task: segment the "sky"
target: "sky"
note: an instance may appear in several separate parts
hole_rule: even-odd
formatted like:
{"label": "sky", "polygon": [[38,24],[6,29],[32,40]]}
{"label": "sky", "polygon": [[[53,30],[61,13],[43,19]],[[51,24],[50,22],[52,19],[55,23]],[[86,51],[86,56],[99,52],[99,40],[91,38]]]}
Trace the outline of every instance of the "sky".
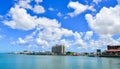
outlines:
{"label": "sky", "polygon": [[98,49],[102,49],[103,51],[107,49],[107,45],[120,45],[120,0],[0,0],[0,52],[13,52],[26,50],[33,51],[51,51],[51,47],[56,45],[57,44],[61,44],[65,45],[66,49],[66,51],[81,52],[95,52],[97,48]]}

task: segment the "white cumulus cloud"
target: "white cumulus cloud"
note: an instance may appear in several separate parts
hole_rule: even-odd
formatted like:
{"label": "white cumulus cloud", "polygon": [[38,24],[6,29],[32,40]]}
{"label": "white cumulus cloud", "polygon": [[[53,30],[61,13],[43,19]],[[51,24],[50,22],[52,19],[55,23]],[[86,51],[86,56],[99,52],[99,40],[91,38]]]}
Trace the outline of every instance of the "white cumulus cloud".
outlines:
{"label": "white cumulus cloud", "polygon": [[88,6],[86,5],[84,5],[78,2],[73,2],[71,1],[68,5],[69,8],[73,8],[74,10],[75,11],[67,14],[70,15],[72,17],[73,17],[85,11],[85,9],[86,11]]}
{"label": "white cumulus cloud", "polygon": [[97,4],[103,0],[93,0],[93,2]]}
{"label": "white cumulus cloud", "polygon": [[112,36],[118,34],[120,34],[120,28],[119,30],[120,24],[120,11],[119,13],[120,9],[120,7],[118,4],[117,6],[108,8],[104,7],[100,10],[100,12],[95,15],[97,16],[93,16],[90,14],[88,14],[85,16],[87,20],[90,27],[100,35],[105,36]]}
{"label": "white cumulus cloud", "polygon": [[[30,15],[27,11],[27,9],[29,9],[36,13],[44,13],[43,11],[39,11],[41,10],[40,6],[43,7],[40,5],[38,5],[38,4],[33,7],[31,7],[29,3],[31,2],[30,0],[26,0],[26,2],[23,1],[25,0],[20,0],[21,2],[20,4],[20,2],[10,9],[9,14],[10,19],[9,20],[5,20],[4,23],[6,25],[13,29],[17,29],[29,31],[30,30],[34,31],[32,33],[23,37],[18,37],[17,41],[13,42],[13,44],[16,44],[23,45],[31,47],[35,46],[36,47],[40,47],[46,49],[46,50],[52,46],[56,45],[57,44],[64,44],[68,50],[68,48],[72,49],[76,48],[83,49],[93,49],[101,48],[109,44],[120,44],[120,38],[116,39],[113,39],[110,35],[120,34],[119,25],[120,27],[120,11],[120,6],[113,7],[107,8],[105,7],[101,9],[99,13],[98,12],[96,16],[92,16],[91,14],[87,14],[86,17],[88,24],[93,30],[100,35],[104,35],[104,37],[99,37],[101,38],[94,40],[93,38],[92,40],[93,32],[93,31],[86,31],[86,33],[82,32],[74,32],[71,30],[66,29],[61,27],[61,23],[55,19],[51,19],[46,17],[40,17]],[[78,2],[70,2],[68,5],[68,7],[75,9],[73,10],[75,11],[67,14],[70,15],[72,17],[76,16],[87,10],[90,10],[95,11],[93,6],[84,5]],[[36,0],[37,4],[39,2],[42,2],[42,0]],[[50,11],[54,10],[53,8],[49,9]],[[58,16],[61,16],[60,12],[59,14],[58,12]],[[107,36],[109,37],[106,37]]]}
{"label": "white cumulus cloud", "polygon": [[35,0],[36,4],[37,3],[43,2],[43,0]]}
{"label": "white cumulus cloud", "polygon": [[16,6],[12,8],[11,7],[9,14],[12,19],[13,20],[6,20],[5,19],[4,24],[14,29],[15,29],[30,30],[35,28],[35,27],[39,25],[39,26],[44,27],[60,27],[60,26],[59,22],[55,19],[50,19],[45,17],[41,17],[37,18],[36,16],[31,16],[30,13],[29,15],[25,9],[18,7],[20,6]]}
{"label": "white cumulus cloud", "polygon": [[85,35],[85,38],[83,38],[87,40],[91,39],[92,35],[93,37],[93,31],[87,31]]}
{"label": "white cumulus cloud", "polygon": [[23,8],[28,9],[32,9],[32,7],[29,3],[32,1],[30,0],[20,0],[17,5],[18,5]]}
{"label": "white cumulus cloud", "polygon": [[5,25],[9,26],[14,29],[16,29],[29,30],[35,28],[35,27],[37,24],[35,22],[35,18],[37,17],[32,16],[26,13],[28,12],[24,9],[17,6],[13,7],[15,8],[11,8],[9,14],[12,19],[13,20],[8,21],[10,20],[5,20],[4,23]]}
{"label": "white cumulus cloud", "polygon": [[61,26],[59,22],[55,19],[51,19],[44,17],[40,17],[36,19],[36,23],[43,27],[47,27],[45,28],[50,27],[60,27]]}
{"label": "white cumulus cloud", "polygon": [[39,5],[35,5],[33,9],[32,8],[33,12],[34,12],[38,14],[42,13],[46,12],[45,11],[44,7]]}
{"label": "white cumulus cloud", "polygon": [[84,5],[78,2],[79,1],[75,2],[70,1],[67,7],[69,8],[73,8],[74,10],[74,11],[67,14],[72,17],[73,17],[78,15],[82,13],[87,10],[95,11],[95,8],[94,10],[93,6]]}
{"label": "white cumulus cloud", "polygon": [[18,2],[19,3],[15,4],[22,8],[26,9],[30,9],[31,10],[35,13],[40,14],[44,13],[45,11],[44,7],[42,5],[38,5],[38,4],[39,3],[43,1],[44,0],[35,0],[35,1],[37,4],[34,4],[33,7],[30,3],[33,1],[31,0],[22,0],[18,1]]}
{"label": "white cumulus cloud", "polygon": [[24,38],[19,37],[18,40],[12,43],[13,44],[25,45],[30,47],[33,46],[39,46],[43,48],[48,47],[52,45],[54,45],[58,43],[66,43],[68,44],[69,42],[69,40],[66,40],[66,42],[62,39],[62,37],[66,37],[73,36],[74,32],[73,34],[72,30],[69,30],[61,27],[61,24],[55,19],[50,19],[46,17],[42,17],[32,16],[28,13],[27,14],[27,10],[24,8],[19,7],[21,6],[16,5],[16,6],[11,8],[8,14],[10,15],[8,16],[12,19],[10,20],[5,20],[3,23],[13,29],[25,30],[27,31],[35,29],[32,34],[24,36],[26,37]]}

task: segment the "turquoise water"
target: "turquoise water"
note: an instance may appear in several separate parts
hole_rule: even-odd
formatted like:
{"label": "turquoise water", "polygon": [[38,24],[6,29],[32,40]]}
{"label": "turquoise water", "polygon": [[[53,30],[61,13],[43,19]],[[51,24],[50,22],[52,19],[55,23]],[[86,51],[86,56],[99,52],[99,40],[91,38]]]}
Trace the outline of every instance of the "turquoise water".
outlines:
{"label": "turquoise water", "polygon": [[13,54],[0,54],[0,69],[120,69],[120,58],[107,58],[93,57],[77,56],[49,56],[33,55],[21,55],[15,54],[17,55]]}

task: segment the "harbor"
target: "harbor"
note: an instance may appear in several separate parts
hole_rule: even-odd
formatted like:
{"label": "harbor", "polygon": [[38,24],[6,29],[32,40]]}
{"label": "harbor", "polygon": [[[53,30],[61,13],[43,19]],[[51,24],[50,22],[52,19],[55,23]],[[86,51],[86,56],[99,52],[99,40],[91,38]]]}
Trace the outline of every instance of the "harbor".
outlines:
{"label": "harbor", "polygon": [[95,57],[79,56],[58,56],[42,55],[32,55],[16,54],[0,54],[0,69],[119,69],[120,65],[120,58],[113,58],[99,57]]}

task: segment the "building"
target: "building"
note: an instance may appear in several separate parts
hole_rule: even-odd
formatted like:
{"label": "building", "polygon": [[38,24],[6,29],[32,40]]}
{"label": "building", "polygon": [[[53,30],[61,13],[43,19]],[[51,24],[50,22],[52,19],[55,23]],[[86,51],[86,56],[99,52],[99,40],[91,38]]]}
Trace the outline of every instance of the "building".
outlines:
{"label": "building", "polygon": [[107,48],[109,50],[105,51],[107,52],[110,53],[108,52],[113,53],[120,53],[120,45],[112,46],[108,45]]}
{"label": "building", "polygon": [[97,53],[95,54],[100,55],[101,55],[101,49],[97,49]]}
{"label": "building", "polygon": [[66,54],[65,50],[65,46],[63,45],[57,45],[52,47],[52,52],[56,55],[65,55]]}
{"label": "building", "polygon": [[108,44],[107,49],[103,54],[105,55],[116,56],[120,56],[120,45],[109,45]]}

